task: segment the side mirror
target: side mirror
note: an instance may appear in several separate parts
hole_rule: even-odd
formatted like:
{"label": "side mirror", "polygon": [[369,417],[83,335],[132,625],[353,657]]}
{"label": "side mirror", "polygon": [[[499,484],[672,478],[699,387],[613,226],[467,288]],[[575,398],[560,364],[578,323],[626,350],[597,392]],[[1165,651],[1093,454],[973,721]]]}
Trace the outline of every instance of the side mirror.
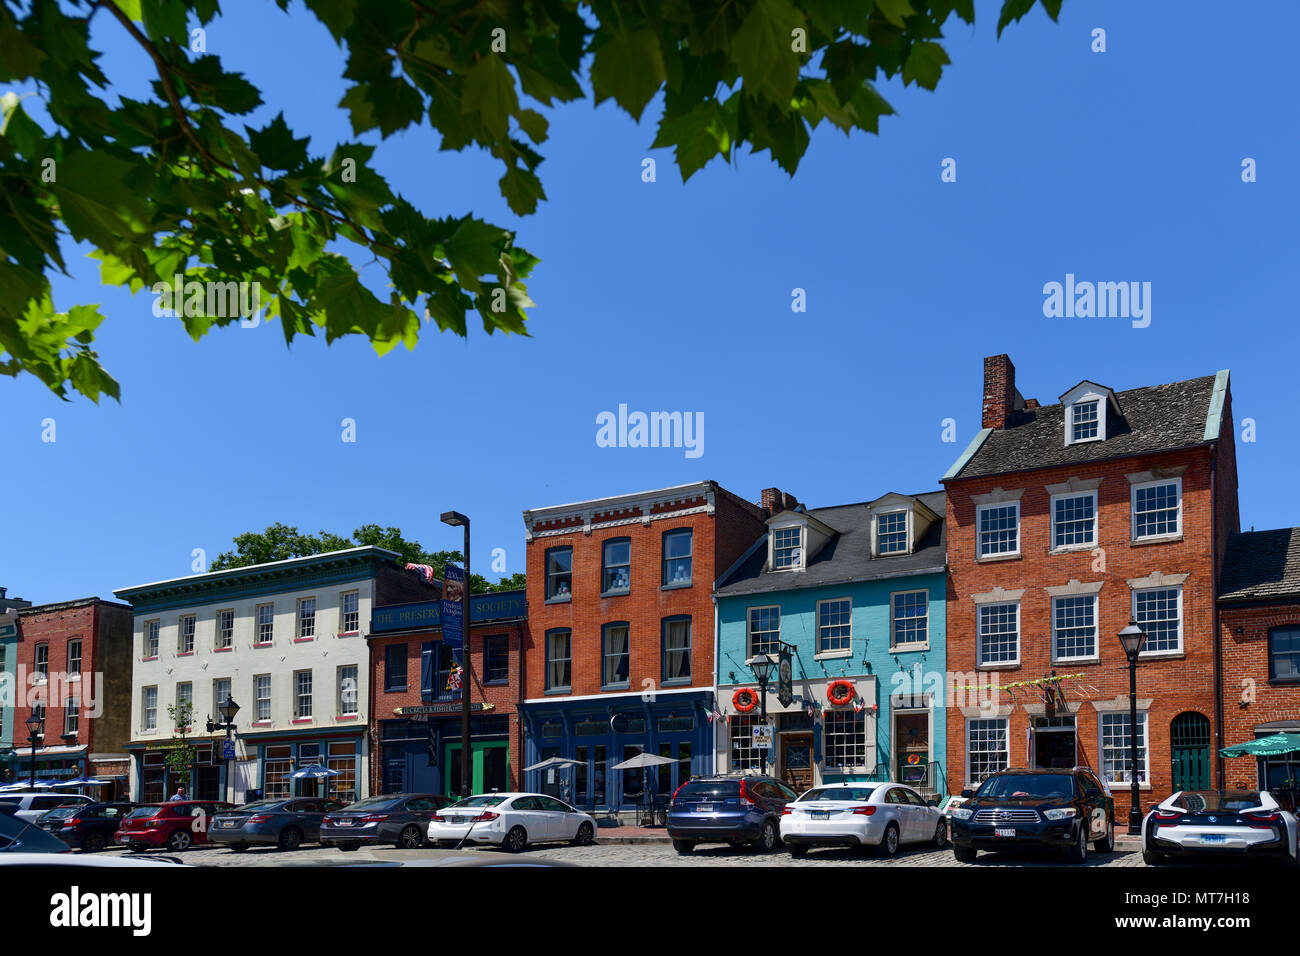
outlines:
{"label": "side mirror", "polygon": [[930,798],[927,802],[929,807],[937,807],[938,803],[937,799]]}
{"label": "side mirror", "polygon": [[968,789],[963,789],[960,795],[964,798],[971,798],[974,794],[972,790]]}

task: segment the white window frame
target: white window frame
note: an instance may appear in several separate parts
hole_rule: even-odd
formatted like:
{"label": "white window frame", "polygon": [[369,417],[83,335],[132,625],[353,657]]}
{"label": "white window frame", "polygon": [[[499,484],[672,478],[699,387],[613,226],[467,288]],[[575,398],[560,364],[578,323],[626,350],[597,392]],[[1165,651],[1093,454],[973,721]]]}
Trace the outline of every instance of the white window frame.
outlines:
{"label": "white window frame", "polygon": [[[81,639],[72,639],[67,642],[66,651],[67,660],[66,665],[67,677],[68,681],[80,681],[84,658],[83,653],[83,643]],[[76,653],[74,658],[73,651],[75,647]]]}
{"label": "white window frame", "polygon": [[[902,508],[879,512],[875,517],[875,536],[876,556],[881,557],[911,554],[911,513],[909,509]],[[903,518],[903,548],[886,551],[881,547],[882,534],[881,529],[881,519],[901,514]],[[897,534],[897,531],[892,531],[888,534]]]}
{"label": "white window frame", "polygon": [[[976,643],[977,667],[986,668],[1009,668],[1021,666],[1023,620],[1021,609],[1021,600],[984,601],[976,606]],[[1016,628],[1015,633],[1016,653],[1014,660],[984,661],[983,656],[984,646],[981,620],[985,610],[1004,606],[1014,606],[1016,613]]]}
{"label": "white window frame", "polygon": [[64,702],[64,723],[63,736],[75,736],[79,731],[79,710],[80,702],[78,698],[74,696],[67,698]]}
{"label": "white window frame", "polygon": [[[994,560],[1014,558],[1021,555],[1022,542],[1020,501],[1015,500],[976,505],[976,511],[975,532],[976,536],[976,556],[978,560]],[[1015,515],[1015,549],[1010,551],[985,552],[982,536],[981,525],[982,514],[987,511],[996,509],[1000,510],[1014,507]]]}
{"label": "white window frame", "polygon": [[[293,672],[293,690],[294,696],[293,707],[294,720],[314,719],[314,686],[313,673],[311,669],[301,669]],[[303,693],[303,680],[305,676],[307,683],[307,692]],[[305,699],[306,705],[307,713],[303,713],[303,705]]]}
{"label": "white window frame", "polygon": [[[1130,498],[1131,540],[1135,542],[1148,541],[1175,540],[1181,537],[1183,533],[1183,493],[1181,476],[1144,482],[1131,485]],[[1176,516],[1176,531],[1137,536],[1137,523],[1138,517],[1136,503],[1139,490],[1172,483],[1176,488],[1177,499]]]}
{"label": "white window frame", "polygon": [[[1051,661],[1055,663],[1099,661],[1100,627],[1099,595],[1094,594],[1071,594],[1054,596],[1050,598],[1049,609],[1051,628]],[[1091,599],[1093,622],[1092,650],[1089,654],[1074,656],[1058,656],[1058,642],[1056,609],[1057,601],[1076,600]]]}
{"label": "white window frame", "polygon": [[[296,640],[314,640],[316,636],[317,612],[316,598],[312,596],[297,599],[296,625],[295,630]],[[304,633],[306,621],[304,610],[310,604],[310,616],[311,628],[310,633]]]}
{"label": "white window frame", "polygon": [[35,644],[34,653],[34,676],[33,683],[42,685],[48,683],[49,659],[49,645],[48,640]]}
{"label": "white window frame", "polygon": [[[215,619],[214,649],[234,648],[235,613],[234,609],[221,609],[216,612]],[[228,614],[229,624],[229,643],[223,643],[224,620]]]}
{"label": "white window frame", "polygon": [[[904,591],[892,592],[890,596],[890,650],[908,651],[925,650],[930,646],[929,615],[930,594],[927,589],[909,589]],[[925,610],[924,616],[925,640],[903,643],[896,642],[896,625],[898,620],[897,607],[897,599],[901,597],[921,594],[923,598],[922,604]]]}
{"label": "white window frame", "polygon": [[[193,721],[195,716],[193,685],[193,681],[180,681],[175,684],[174,701],[174,705],[177,711],[177,715],[179,718],[182,704],[182,688],[188,688],[188,693],[185,695],[184,702],[187,706],[189,711],[190,720]],[[185,726],[192,726],[192,723]]]}
{"label": "white window frame", "polygon": [[[822,744],[822,752],[826,756],[824,762],[824,772],[845,771],[867,768],[869,756],[866,711],[856,712],[852,709],[845,710],[828,710],[823,713]],[[854,763],[832,763],[830,756],[832,738],[856,738],[849,746],[860,753],[862,761]],[[832,731],[830,727],[831,717],[838,723],[847,720],[851,726],[851,731],[847,733],[838,730]]]}
{"label": "white window frame", "polygon": [[160,627],[160,621],[156,619],[144,622],[142,633],[142,659],[156,659],[159,655]]}
{"label": "white window frame", "polygon": [[179,615],[177,629],[177,654],[191,654],[195,649],[196,621],[196,615],[192,614]]}
{"label": "white window frame", "polygon": [[[1050,528],[1049,550],[1053,552],[1064,552],[1076,550],[1092,550],[1098,546],[1099,534],[1099,499],[1097,490],[1089,491],[1073,491],[1049,496],[1049,506]],[[1093,514],[1090,540],[1068,544],[1057,544],[1057,526],[1056,505],[1058,501],[1085,497],[1091,497]]]}
{"label": "white window frame", "polygon": [[[270,603],[256,605],[255,618],[256,635],[255,640],[257,646],[267,646],[273,643],[274,637],[274,623],[275,619],[274,604]],[[264,610],[269,611],[269,620],[263,623],[262,616]],[[267,639],[263,640],[263,624],[269,625],[267,633]]]}
{"label": "white window frame", "polygon": [[[992,717],[967,717],[965,724],[965,732],[964,771],[967,785],[971,790],[979,787],[987,776],[1010,767],[1011,739],[1009,721],[1009,717],[1002,716]],[[1001,725],[1003,731],[1002,738],[1005,744],[1004,750],[999,751],[987,750],[980,753],[1002,753],[1003,766],[989,771],[987,775],[977,780],[972,773],[972,751],[971,746],[972,726],[976,721],[984,723],[997,723]]]}
{"label": "white window frame", "polygon": [[[253,677],[254,710],[256,722],[267,722],[273,719],[272,699],[273,687],[272,674],[258,674]],[[266,695],[261,697],[262,683],[264,679]],[[265,715],[263,717],[262,702],[266,702]]]}
{"label": "white window frame", "polygon": [[[830,598],[817,601],[815,605],[815,626],[816,630],[815,659],[851,657],[853,649],[853,604],[851,596]],[[848,602],[848,644],[846,648],[829,650],[824,647],[823,642],[821,618],[820,612],[823,605],[828,604],[840,604]],[[843,625],[829,625],[838,627]]]}
{"label": "white window frame", "polygon": [[141,732],[157,731],[158,693],[157,685],[142,687],[141,706]]}
{"label": "white window frame", "polygon": [[[360,696],[359,673],[358,665],[354,664],[348,665],[341,665],[337,668],[336,675],[337,692],[336,697],[337,716],[344,717],[359,716],[359,700]],[[344,698],[345,682],[349,678],[348,671],[353,682],[352,705],[349,709]]]}
{"label": "white window frame", "polygon": [[[1115,712],[1108,711],[1098,714],[1097,730],[1098,764],[1097,775],[1110,787],[1131,786],[1131,780],[1114,780],[1106,769],[1106,751],[1104,726],[1108,716],[1122,721],[1127,732],[1130,716],[1127,710]],[[1149,711],[1140,708],[1137,713],[1141,734],[1140,743],[1142,770],[1142,776],[1139,782],[1139,789],[1151,789],[1151,767],[1150,722]],[[1126,744],[1121,748],[1126,759],[1130,751],[1130,745]]]}
{"label": "white window frame", "polygon": [[[770,531],[769,538],[769,567],[773,572],[805,570],[806,565],[806,545],[807,537],[805,524],[801,522],[791,522],[773,526]],[[797,560],[792,564],[777,567],[777,533],[796,529],[798,533],[798,542],[794,547],[797,552]]]}
{"label": "white window frame", "polygon": [[[1067,406],[1068,412],[1065,425],[1066,429],[1066,445],[1081,444],[1104,440],[1106,436],[1107,399],[1103,396],[1098,396],[1092,392],[1081,397]],[[1075,438],[1075,414],[1080,407],[1094,405],[1096,409],[1096,415],[1097,435],[1081,438]]]}
{"label": "white window frame", "polygon": [[226,688],[227,693],[233,695],[233,680],[227,676],[223,678],[214,678],[212,682],[212,691],[213,713],[219,717],[219,709],[225,698],[221,695],[219,687],[222,683],[228,685]]}
{"label": "white window frame", "polygon": [[[340,626],[340,634],[360,634],[360,590],[355,590],[341,592],[339,602]],[[355,599],[355,607],[351,612],[347,608],[348,598]],[[354,617],[351,628],[347,626],[349,614]]]}
{"label": "white window frame", "polygon": [[[1147,650],[1145,645],[1140,657],[1178,656],[1184,653],[1185,613],[1185,607],[1183,597],[1183,585],[1179,584],[1175,585],[1170,584],[1153,587],[1131,589],[1131,618],[1137,622],[1137,613],[1138,595],[1156,591],[1176,591],[1178,598],[1178,642],[1176,648],[1163,648],[1156,650]],[[1138,620],[1139,624],[1145,623]]]}
{"label": "white window frame", "polygon": [[[755,648],[753,642],[752,615],[754,611],[775,610],[777,616],[776,641],[779,649],[782,610],[780,605],[761,605],[746,608],[746,630],[747,660],[755,656],[758,652]],[[765,630],[763,633],[772,633]]]}

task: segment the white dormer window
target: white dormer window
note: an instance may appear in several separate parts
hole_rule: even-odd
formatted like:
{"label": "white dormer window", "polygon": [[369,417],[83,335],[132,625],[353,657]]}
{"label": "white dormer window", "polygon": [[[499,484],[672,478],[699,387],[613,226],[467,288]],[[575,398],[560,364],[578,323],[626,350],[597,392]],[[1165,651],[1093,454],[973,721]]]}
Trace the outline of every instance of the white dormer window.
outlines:
{"label": "white dormer window", "polygon": [[876,553],[881,556],[893,554],[907,553],[908,549],[907,530],[907,512],[902,510],[880,514],[877,518],[877,544]]}
{"label": "white dormer window", "polygon": [[1070,438],[1071,443],[1094,440],[1100,437],[1099,430],[1099,410],[1100,400],[1077,402],[1071,407]]}
{"label": "white dormer window", "polygon": [[803,525],[792,525],[783,527],[774,528],[772,532],[772,543],[771,566],[773,570],[782,570],[799,569],[803,567]]}

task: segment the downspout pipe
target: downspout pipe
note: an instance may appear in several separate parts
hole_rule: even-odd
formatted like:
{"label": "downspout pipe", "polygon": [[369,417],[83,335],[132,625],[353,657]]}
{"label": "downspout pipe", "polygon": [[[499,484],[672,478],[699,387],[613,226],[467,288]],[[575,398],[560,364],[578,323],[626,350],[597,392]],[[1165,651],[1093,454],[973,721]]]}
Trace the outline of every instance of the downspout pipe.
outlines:
{"label": "downspout pipe", "polygon": [[1221,751],[1224,746],[1224,697],[1222,655],[1222,644],[1218,601],[1220,582],[1218,527],[1217,475],[1218,454],[1221,446],[1216,442],[1210,460],[1211,474],[1211,516],[1215,549],[1212,555],[1212,589],[1213,663],[1213,680],[1215,704],[1215,745],[1214,750],[1215,784],[1217,789],[1224,789],[1225,764]]}

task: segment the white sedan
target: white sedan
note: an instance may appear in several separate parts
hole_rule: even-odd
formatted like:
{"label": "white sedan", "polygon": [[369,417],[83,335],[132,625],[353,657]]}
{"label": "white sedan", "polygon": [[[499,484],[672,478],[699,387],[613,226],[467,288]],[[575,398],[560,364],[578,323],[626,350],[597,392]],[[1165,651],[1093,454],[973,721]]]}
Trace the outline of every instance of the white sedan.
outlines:
{"label": "white sedan", "polygon": [[487,844],[500,846],[518,853],[531,843],[569,842],[575,845],[589,845],[594,842],[596,827],[594,818],[555,798],[544,794],[508,792],[476,795],[449,805],[433,815],[427,831],[428,841],[436,846]]}
{"label": "white sedan", "polygon": [[1147,814],[1142,823],[1143,860],[1149,865],[1161,864],[1172,857],[1201,857],[1229,855],[1270,857],[1292,867],[1300,865],[1300,849],[1297,845],[1299,823],[1294,813],[1284,809],[1268,791],[1232,790],[1177,791]]}
{"label": "white sedan", "polygon": [[929,804],[912,788],[901,783],[832,783],[811,789],[783,808],[779,834],[792,855],[800,856],[811,846],[876,846],[885,855],[893,857],[904,843],[923,843],[942,849],[948,842],[948,824],[938,808]]}

